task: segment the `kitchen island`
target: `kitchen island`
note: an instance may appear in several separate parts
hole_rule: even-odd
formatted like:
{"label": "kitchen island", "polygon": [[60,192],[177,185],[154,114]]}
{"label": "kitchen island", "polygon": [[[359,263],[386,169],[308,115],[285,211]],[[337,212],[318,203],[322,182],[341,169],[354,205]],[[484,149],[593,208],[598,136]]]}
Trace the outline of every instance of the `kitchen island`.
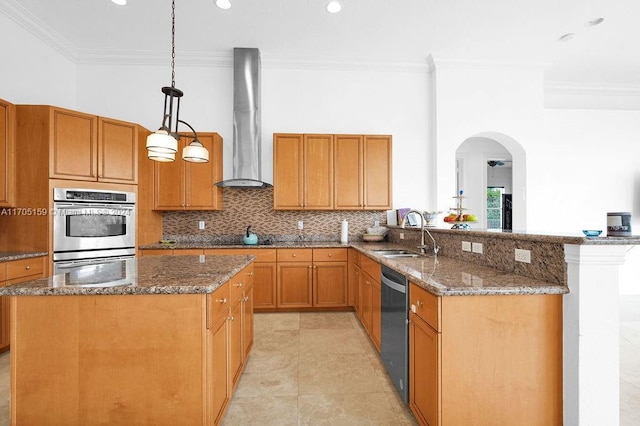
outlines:
{"label": "kitchen island", "polygon": [[193,424],[211,425],[219,423],[240,375],[253,341],[252,284],[252,256],[192,256],[170,257],[162,256],[121,261],[104,270],[88,267],[69,273],[1,288],[0,293],[11,297],[11,424],[154,424],[158,425]]}

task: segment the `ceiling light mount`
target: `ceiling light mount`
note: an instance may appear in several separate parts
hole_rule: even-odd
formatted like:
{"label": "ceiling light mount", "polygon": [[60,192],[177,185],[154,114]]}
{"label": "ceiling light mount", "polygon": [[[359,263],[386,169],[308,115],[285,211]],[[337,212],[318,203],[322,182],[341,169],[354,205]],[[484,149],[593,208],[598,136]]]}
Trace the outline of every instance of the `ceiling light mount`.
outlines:
{"label": "ceiling light mount", "polygon": [[330,13],[335,14],[340,12],[342,8],[342,6],[341,2],[336,0],[333,0],[328,2],[326,6],[326,10]]}
{"label": "ceiling light mount", "polygon": [[565,43],[571,41],[575,36],[575,34],[573,33],[567,33],[559,37],[558,41]]}
{"label": "ceiling light mount", "polygon": [[604,18],[600,17],[599,18],[593,19],[586,22],[585,25],[587,27],[593,27],[601,24],[604,20]]}
{"label": "ceiling light mount", "polygon": [[165,94],[163,119],[160,129],[146,138],[146,146],[148,153],[148,158],[155,161],[168,162],[174,161],[178,146],[178,141],[181,136],[178,130],[179,124],[183,124],[189,128],[194,135],[194,139],[189,145],[184,148],[182,156],[183,160],[191,162],[209,162],[209,153],[199,141],[196,132],[192,126],[179,118],[180,106],[180,100],[184,94],[181,90],[175,87],[175,0],[172,0],[172,10],[171,17],[172,21],[171,42],[171,86],[165,86],[160,90]]}
{"label": "ceiling light mount", "polygon": [[221,9],[226,10],[230,9],[232,5],[231,4],[230,0],[215,0],[215,3],[217,7]]}

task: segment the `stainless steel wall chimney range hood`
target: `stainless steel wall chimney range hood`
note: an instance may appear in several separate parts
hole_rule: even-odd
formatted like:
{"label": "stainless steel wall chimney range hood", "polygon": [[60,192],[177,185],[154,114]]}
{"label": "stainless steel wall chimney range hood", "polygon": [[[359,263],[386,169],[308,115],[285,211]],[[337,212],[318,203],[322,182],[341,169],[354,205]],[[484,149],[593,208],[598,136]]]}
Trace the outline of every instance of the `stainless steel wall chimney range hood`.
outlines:
{"label": "stainless steel wall chimney range hood", "polygon": [[220,187],[253,188],[266,188],[272,185],[261,180],[261,132],[260,73],[260,54],[257,48],[234,48],[234,69],[233,132],[233,164],[232,179],[225,180],[214,184]]}

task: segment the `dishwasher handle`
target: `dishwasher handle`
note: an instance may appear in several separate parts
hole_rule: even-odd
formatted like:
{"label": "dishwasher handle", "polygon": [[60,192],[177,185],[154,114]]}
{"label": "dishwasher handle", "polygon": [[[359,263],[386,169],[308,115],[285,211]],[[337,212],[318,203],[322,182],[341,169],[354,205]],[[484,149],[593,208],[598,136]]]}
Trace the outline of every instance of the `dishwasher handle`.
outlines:
{"label": "dishwasher handle", "polygon": [[382,274],[381,279],[382,284],[396,291],[400,292],[404,294],[406,293],[406,285],[401,284],[393,281],[383,275]]}

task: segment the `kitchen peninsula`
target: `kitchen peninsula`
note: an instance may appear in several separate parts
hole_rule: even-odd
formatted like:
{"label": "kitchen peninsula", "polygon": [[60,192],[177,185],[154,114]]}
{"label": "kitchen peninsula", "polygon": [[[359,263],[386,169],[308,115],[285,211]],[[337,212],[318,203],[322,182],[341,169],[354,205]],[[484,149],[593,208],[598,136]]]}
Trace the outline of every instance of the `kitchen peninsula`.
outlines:
{"label": "kitchen peninsula", "polygon": [[217,424],[221,419],[243,368],[253,341],[252,272],[254,256],[163,256],[133,259],[79,270],[3,288],[0,293],[11,296],[11,424]]}

